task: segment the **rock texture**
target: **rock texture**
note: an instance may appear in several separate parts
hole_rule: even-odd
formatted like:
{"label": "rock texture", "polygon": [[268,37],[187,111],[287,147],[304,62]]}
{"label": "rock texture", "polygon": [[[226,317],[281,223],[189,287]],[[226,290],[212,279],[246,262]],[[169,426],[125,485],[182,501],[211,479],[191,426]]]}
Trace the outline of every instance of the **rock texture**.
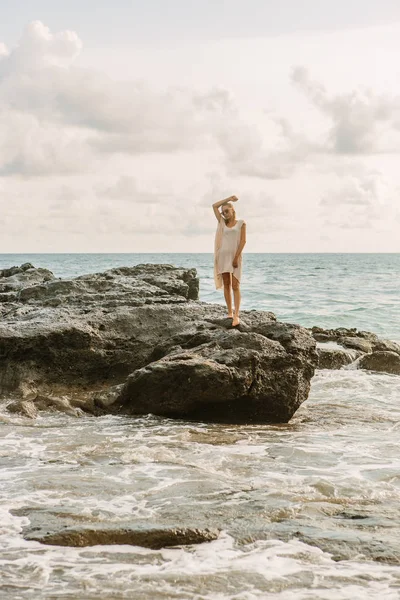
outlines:
{"label": "rock texture", "polygon": [[167,547],[197,544],[212,541],[218,538],[220,532],[216,530],[189,528],[154,528],[148,527],[144,529],[132,528],[101,528],[95,527],[89,528],[78,527],[41,535],[37,532],[25,537],[27,539],[49,545],[80,547],[85,547],[99,545],[119,545],[123,544],[144,547],[156,550]]}
{"label": "rock texture", "polygon": [[224,318],[225,308],[219,305],[211,305],[197,301],[199,282],[194,269],[181,269],[168,265],[142,265],[120,268],[67,280],[56,279],[51,272],[27,265],[0,271],[0,292],[7,295],[0,300],[0,395],[32,403],[39,410],[54,409],[77,415],[83,410],[95,413],[119,411],[130,414],[152,413],[172,417],[231,422],[287,422],[308,395],[317,359],[314,340],[308,331],[297,325],[278,323],[272,313],[257,311],[242,312],[241,326],[232,329],[230,320]]}
{"label": "rock texture", "polygon": [[361,357],[359,361],[359,367],[365,369],[393,374],[400,375],[400,354],[390,351],[379,351],[368,354]]}
{"label": "rock texture", "polygon": [[319,368],[330,369],[339,369],[353,363],[355,367],[363,369],[394,374],[400,374],[400,345],[395,342],[380,338],[374,333],[343,328],[325,330],[319,327],[314,327],[310,330],[314,338],[318,343],[317,351],[319,359]]}
{"label": "rock texture", "polygon": [[340,349],[326,348],[319,346],[317,350],[319,361],[317,366],[321,369],[337,370],[354,362],[357,358],[364,353],[354,350]]}
{"label": "rock texture", "polygon": [[170,524],[154,524],[144,521],[140,522],[134,519],[130,522],[122,523],[110,517],[107,524],[99,517],[98,522],[91,522],[87,515],[78,514],[69,508],[61,512],[47,507],[23,507],[11,510],[12,515],[28,517],[30,524],[24,527],[23,535],[25,539],[48,545],[79,547],[86,547],[98,545],[119,545],[123,544],[143,547],[156,550],[168,547],[198,544],[215,540],[219,537],[221,531],[217,528],[207,528],[174,525]]}

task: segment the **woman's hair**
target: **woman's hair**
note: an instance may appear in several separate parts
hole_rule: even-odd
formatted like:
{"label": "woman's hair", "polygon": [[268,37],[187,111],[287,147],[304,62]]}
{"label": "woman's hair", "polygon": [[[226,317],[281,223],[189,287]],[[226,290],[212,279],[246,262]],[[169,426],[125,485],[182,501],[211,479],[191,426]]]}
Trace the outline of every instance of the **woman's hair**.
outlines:
{"label": "woman's hair", "polygon": [[[227,202],[227,203],[222,205],[221,208],[222,211],[224,207],[228,207],[232,210],[233,214],[233,219],[236,220],[236,213],[234,208],[232,204],[233,203]],[[222,214],[223,218],[226,218],[223,216]]]}

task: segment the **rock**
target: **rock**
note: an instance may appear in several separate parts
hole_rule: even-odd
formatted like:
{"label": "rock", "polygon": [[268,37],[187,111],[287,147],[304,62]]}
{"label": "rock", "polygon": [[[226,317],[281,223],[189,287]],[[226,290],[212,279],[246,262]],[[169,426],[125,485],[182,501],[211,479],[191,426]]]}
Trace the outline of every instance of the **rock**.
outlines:
{"label": "rock", "polygon": [[388,351],[378,351],[362,356],[359,360],[359,368],[380,372],[382,372],[399,375],[400,373],[400,355],[394,352]]}
{"label": "rock", "polygon": [[400,354],[400,345],[397,343],[389,340],[383,339],[379,339],[379,340],[373,343],[372,346],[373,352],[382,351],[389,351],[394,352],[398,354]]}
{"label": "rock", "polygon": [[366,339],[353,337],[344,337],[338,339],[338,343],[339,343],[345,347],[361,351],[361,352],[368,353],[372,352],[372,343]]}
{"label": "rock", "polygon": [[[287,422],[307,397],[316,358],[314,347],[308,336],[299,343],[304,330],[300,327],[275,325],[271,327],[266,326],[254,329],[264,330],[264,335],[255,331],[248,324],[245,332],[235,330],[229,331],[214,328],[202,332],[199,340],[176,338],[168,355],[137,370],[129,376],[117,401],[125,413],[138,415],[150,413],[169,417],[232,423],[252,423]],[[268,335],[282,340],[269,339]],[[296,333],[299,338],[296,346]]]}
{"label": "rock", "polygon": [[83,415],[82,409],[78,407],[73,407],[70,402],[68,398],[64,397],[59,398],[55,397],[39,395],[34,399],[34,403],[37,410],[42,411],[53,411],[62,412],[71,416],[78,417]]}
{"label": "rock", "polygon": [[37,417],[38,411],[35,405],[32,401],[28,400],[19,400],[21,401],[16,401],[6,406],[7,410],[12,413],[17,413],[27,417],[31,419],[35,419]]}
{"label": "rock", "polygon": [[149,527],[143,528],[131,528],[93,527],[89,528],[79,527],[68,529],[64,529],[58,532],[41,535],[37,533],[27,534],[26,539],[48,545],[80,547],[85,547],[99,545],[128,545],[139,546],[156,550],[169,547],[198,544],[215,540],[219,537],[219,530],[188,528],[155,528]]}
{"label": "rock", "polygon": [[356,350],[352,350],[327,348],[320,346],[317,348],[318,358],[318,367],[321,369],[332,369],[330,370],[340,369],[344,366],[346,366],[354,362],[362,353]]}
{"label": "rock", "polygon": [[315,340],[321,342],[326,342],[330,341],[335,342],[339,342],[340,339],[349,338],[358,338],[372,342],[378,341],[378,336],[373,333],[365,331],[359,331],[354,328],[349,329],[345,328],[327,329],[323,329],[323,328],[315,326],[311,328],[311,332]]}
{"label": "rock", "polygon": [[92,515],[87,512],[79,512],[73,506],[69,505],[63,510],[48,507],[22,507],[10,510],[12,515],[29,518],[29,524],[24,526],[23,533],[25,540],[36,541],[48,545],[83,547],[98,545],[115,545],[126,544],[154,549],[184,545],[198,544],[215,540],[219,537],[220,531],[218,527],[211,527],[180,525],[165,523],[150,524],[146,521],[131,520],[122,522],[111,514],[104,514]]}
{"label": "rock", "polygon": [[195,269],[182,269],[167,265],[137,265],[61,281],[32,267],[16,272],[6,272],[2,279],[20,277],[17,299],[0,302],[0,394],[22,396],[29,391],[37,408],[41,410],[57,409],[78,416],[81,409],[96,414],[119,411],[131,414],[152,413],[169,416],[235,422],[287,422],[307,396],[317,360],[314,340],[308,331],[297,325],[277,323],[273,313],[258,311],[242,311],[240,327],[232,328],[222,305],[212,305],[198,301],[198,280]]}
{"label": "rock", "polygon": [[19,267],[14,267],[7,269],[0,270],[0,291],[1,293],[21,290],[28,286],[50,281],[55,279],[55,276],[49,270],[41,268],[35,268],[30,263],[26,263]]}

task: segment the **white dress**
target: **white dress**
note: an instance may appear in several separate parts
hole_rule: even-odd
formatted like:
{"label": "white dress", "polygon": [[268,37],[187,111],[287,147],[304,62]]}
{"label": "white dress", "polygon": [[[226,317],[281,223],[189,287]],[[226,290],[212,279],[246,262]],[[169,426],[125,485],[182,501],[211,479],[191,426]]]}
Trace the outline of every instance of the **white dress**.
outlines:
{"label": "white dress", "polygon": [[239,219],[233,227],[227,227],[223,218],[221,218],[218,224],[215,240],[214,263],[214,277],[216,289],[219,289],[223,287],[222,273],[232,273],[239,282],[241,281],[242,263],[242,255],[240,255],[238,262],[238,266],[234,268],[232,264],[235,255],[240,244],[241,230],[244,221]]}

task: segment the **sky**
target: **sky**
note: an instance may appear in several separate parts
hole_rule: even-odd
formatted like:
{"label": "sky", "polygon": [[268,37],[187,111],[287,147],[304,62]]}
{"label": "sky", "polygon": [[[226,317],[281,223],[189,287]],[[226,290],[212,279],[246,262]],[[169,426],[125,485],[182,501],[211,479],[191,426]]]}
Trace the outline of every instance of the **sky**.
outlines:
{"label": "sky", "polygon": [[85,0],[15,0],[0,4],[0,253],[55,252],[212,252],[216,222],[211,203],[234,194],[239,197],[235,212],[247,223],[247,252],[400,252],[400,3],[396,0],[168,0]]}

